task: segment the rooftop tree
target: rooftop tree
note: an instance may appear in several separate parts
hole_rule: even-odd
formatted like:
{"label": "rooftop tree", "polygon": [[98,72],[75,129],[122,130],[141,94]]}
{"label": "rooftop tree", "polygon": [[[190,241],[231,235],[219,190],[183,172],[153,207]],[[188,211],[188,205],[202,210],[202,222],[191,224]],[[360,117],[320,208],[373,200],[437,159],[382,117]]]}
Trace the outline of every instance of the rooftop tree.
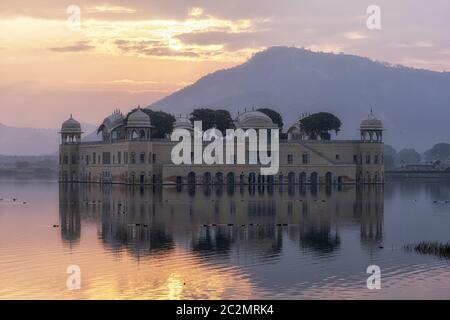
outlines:
{"label": "rooftop tree", "polygon": [[152,125],[154,126],[151,131],[151,138],[164,138],[171,134],[173,130],[173,125],[176,119],[173,115],[162,111],[154,111],[150,109],[145,109],[145,111],[150,117]]}
{"label": "rooftop tree", "polygon": [[207,130],[214,127],[221,131],[224,135],[227,129],[234,129],[234,124],[232,118],[229,112],[226,110],[218,109],[220,110],[215,110],[207,108],[201,108],[193,110],[190,118],[191,122],[198,121],[202,121],[202,129]]}
{"label": "rooftop tree", "polygon": [[327,112],[321,112],[312,114],[300,120],[300,125],[308,137],[313,140],[317,140],[319,136],[321,140],[330,140],[332,130],[337,134],[340,130],[341,126],[341,122],[339,118],[332,114]]}
{"label": "rooftop tree", "polygon": [[278,129],[279,128],[281,132],[283,128],[283,120],[281,114],[276,111],[272,109],[268,108],[261,108],[256,110],[259,111],[265,114],[270,117],[273,122],[278,125]]}

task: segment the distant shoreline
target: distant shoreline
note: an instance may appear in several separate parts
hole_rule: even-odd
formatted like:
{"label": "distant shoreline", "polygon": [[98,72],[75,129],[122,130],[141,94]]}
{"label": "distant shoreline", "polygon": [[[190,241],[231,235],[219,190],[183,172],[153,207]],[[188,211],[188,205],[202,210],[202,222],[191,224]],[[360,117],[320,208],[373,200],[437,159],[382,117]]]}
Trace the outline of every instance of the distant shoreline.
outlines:
{"label": "distant shoreline", "polygon": [[32,179],[37,180],[58,180],[58,156],[12,156],[0,155],[0,180],[28,180]]}
{"label": "distant shoreline", "polygon": [[385,170],[385,176],[387,180],[408,179],[424,179],[431,180],[429,179],[444,180],[450,180],[450,172],[446,171],[424,171],[404,170]]}

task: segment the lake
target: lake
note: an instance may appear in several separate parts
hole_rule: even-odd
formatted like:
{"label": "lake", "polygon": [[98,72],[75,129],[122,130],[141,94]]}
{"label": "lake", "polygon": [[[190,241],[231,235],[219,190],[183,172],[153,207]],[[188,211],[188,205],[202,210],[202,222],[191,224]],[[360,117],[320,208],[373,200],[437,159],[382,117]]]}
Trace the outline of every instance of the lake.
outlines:
{"label": "lake", "polygon": [[[411,248],[423,241],[445,244],[450,241],[450,182],[411,182],[391,183],[384,186],[332,186],[217,187],[144,187],[85,185],[65,185],[54,182],[0,181],[0,299],[361,299],[450,299],[450,259],[438,254],[421,253]],[[366,269],[372,265],[380,266],[381,274],[381,289],[368,290]],[[79,289],[67,289],[68,266],[79,266],[81,283]]]}

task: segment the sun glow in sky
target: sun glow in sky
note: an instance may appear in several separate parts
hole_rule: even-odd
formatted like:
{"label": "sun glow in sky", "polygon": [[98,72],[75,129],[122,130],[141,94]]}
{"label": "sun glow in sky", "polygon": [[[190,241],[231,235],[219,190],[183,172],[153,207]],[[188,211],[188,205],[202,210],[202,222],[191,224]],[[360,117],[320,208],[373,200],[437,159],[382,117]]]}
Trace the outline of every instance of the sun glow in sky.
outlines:
{"label": "sun glow in sky", "polygon": [[371,31],[366,28],[366,9],[370,1],[349,0],[344,7],[334,1],[287,0],[211,1],[168,1],[144,0],[76,1],[72,4],[79,8],[79,26],[72,23],[78,21],[72,10],[67,11],[67,5],[55,0],[4,2],[0,6],[0,123],[8,125],[56,128],[72,112],[80,121],[95,124],[117,107],[126,112],[137,105],[147,105],[195,81],[205,74],[242,63],[254,53],[273,45],[299,46],[318,51],[342,52],[367,56],[374,59],[441,71],[450,69],[450,45],[448,11],[450,4],[445,0],[436,0],[431,5],[418,1],[378,1],[382,11],[382,30]]}

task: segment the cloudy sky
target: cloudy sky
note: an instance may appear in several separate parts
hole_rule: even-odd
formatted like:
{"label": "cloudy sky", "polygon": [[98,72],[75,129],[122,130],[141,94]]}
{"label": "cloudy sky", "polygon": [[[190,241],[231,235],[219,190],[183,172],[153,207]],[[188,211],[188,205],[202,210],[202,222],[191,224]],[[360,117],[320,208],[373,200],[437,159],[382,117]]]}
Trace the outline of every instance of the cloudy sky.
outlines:
{"label": "cloudy sky", "polygon": [[[75,0],[71,1],[51,0],[5,0],[0,3],[0,123],[8,125],[56,128],[71,113],[82,122],[97,123],[116,108],[126,111],[138,105],[145,106],[213,71],[242,63],[254,53],[274,45],[305,47],[315,51],[342,52],[365,56],[378,60],[441,71],[450,71],[450,0],[435,0],[427,2],[420,0],[239,0],[127,0]],[[381,10],[381,30],[369,30],[366,25],[368,15],[366,11],[369,5],[377,5]]]}

